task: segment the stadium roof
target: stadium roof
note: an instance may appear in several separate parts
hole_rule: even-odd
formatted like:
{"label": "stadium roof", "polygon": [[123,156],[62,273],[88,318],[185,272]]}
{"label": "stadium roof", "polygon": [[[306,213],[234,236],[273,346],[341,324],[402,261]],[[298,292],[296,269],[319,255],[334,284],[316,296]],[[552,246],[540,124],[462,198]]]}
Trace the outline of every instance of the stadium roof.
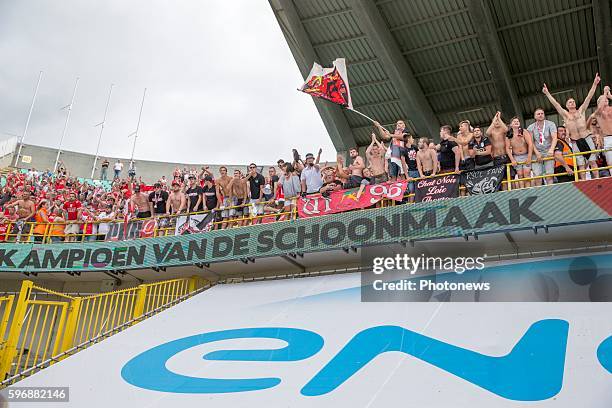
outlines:
{"label": "stadium roof", "polygon": [[[501,110],[506,121],[515,114],[530,119],[534,109],[541,105],[551,114],[553,109],[540,91],[545,81],[555,96],[564,100],[571,95],[583,100],[592,82],[595,72],[601,72],[602,84],[612,82],[612,65],[611,0],[363,0],[269,0],[271,6],[303,76],[307,75],[314,61],[328,67],[335,58],[346,57],[354,107],[385,125],[391,125],[398,119],[405,119],[410,130],[417,134],[437,137],[439,124],[450,124],[456,128],[459,120],[468,119],[472,124],[487,125],[497,110]],[[372,126],[366,119],[326,102],[314,101],[337,150],[341,151],[354,144],[368,145]]]}

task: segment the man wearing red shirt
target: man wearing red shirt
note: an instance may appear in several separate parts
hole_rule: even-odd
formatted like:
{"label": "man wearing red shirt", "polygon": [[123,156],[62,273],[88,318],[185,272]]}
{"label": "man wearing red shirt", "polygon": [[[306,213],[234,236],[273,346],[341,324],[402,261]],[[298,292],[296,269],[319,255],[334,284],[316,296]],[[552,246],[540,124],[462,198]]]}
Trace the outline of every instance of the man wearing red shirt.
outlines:
{"label": "man wearing red shirt", "polygon": [[68,201],[64,203],[63,207],[65,214],[65,218],[68,223],[65,228],[66,240],[68,242],[72,242],[76,241],[76,234],[78,234],[80,229],[77,222],[81,217],[81,203],[76,198],[76,193],[70,192]]}

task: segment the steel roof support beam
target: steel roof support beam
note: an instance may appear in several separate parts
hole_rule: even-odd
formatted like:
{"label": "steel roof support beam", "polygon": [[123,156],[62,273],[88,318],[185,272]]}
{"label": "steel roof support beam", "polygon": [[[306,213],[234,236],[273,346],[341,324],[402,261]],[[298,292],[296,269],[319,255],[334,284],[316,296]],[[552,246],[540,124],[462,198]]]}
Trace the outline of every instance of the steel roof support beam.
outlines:
{"label": "steel roof support beam", "polygon": [[382,65],[393,84],[397,88],[400,99],[409,114],[417,132],[421,135],[437,136],[439,132],[439,122],[412,71],[374,2],[367,0],[353,0],[352,5],[355,17],[360,27],[366,34],[371,47],[380,60]]}
{"label": "steel roof support beam", "polygon": [[510,72],[492,16],[486,0],[468,0],[468,6],[473,24],[474,29],[478,35],[483,53],[487,62],[490,74],[494,80],[503,115],[508,118],[517,115],[523,123],[522,107],[512,78]]}
{"label": "steel roof support beam", "polygon": [[612,17],[611,13],[612,3],[610,0],[593,0],[593,13],[597,50],[597,54],[600,74],[605,85],[612,85],[612,30],[611,25]]}
{"label": "steel roof support beam", "polygon": [[[301,73],[305,79],[309,73],[313,63],[318,59],[311,42],[300,20],[292,0],[269,0],[270,4]],[[314,98],[312,99],[320,115],[335,148],[339,152],[344,153],[351,147],[356,145],[352,131],[348,122],[340,106]],[[275,6],[276,4],[280,4],[280,9]]]}

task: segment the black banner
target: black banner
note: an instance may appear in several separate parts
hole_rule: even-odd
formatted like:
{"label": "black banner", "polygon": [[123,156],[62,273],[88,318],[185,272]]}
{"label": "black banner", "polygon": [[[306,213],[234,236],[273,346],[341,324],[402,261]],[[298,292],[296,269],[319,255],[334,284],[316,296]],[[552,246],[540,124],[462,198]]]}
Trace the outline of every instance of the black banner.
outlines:
{"label": "black banner", "polygon": [[143,238],[149,238],[154,236],[155,229],[157,226],[157,221],[154,217],[150,219],[142,220],[143,219],[135,220],[130,220],[127,222],[108,222],[108,230],[105,235],[105,241],[119,241]]}
{"label": "black banner", "polygon": [[470,195],[487,194],[499,191],[501,187],[505,172],[505,166],[498,166],[483,170],[476,170],[463,173],[464,181],[465,186]]}
{"label": "black banner", "polygon": [[415,194],[415,198],[416,202],[427,202],[450,199],[458,196],[459,188],[459,175],[454,174],[445,176],[426,179],[418,181],[416,185]]}

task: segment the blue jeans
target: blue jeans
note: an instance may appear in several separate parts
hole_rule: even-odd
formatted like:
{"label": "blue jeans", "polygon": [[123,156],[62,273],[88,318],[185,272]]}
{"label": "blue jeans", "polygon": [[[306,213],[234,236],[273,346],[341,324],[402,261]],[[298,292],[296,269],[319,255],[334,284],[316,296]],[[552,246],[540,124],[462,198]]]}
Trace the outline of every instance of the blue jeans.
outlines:
{"label": "blue jeans", "polygon": [[101,180],[107,180],[107,170],[109,170],[105,167],[102,167],[101,172]]}
{"label": "blue jeans", "polygon": [[[408,176],[411,178],[419,178],[420,176],[418,170],[408,170]],[[411,194],[415,192],[415,186],[416,182],[410,182],[409,184],[408,182],[409,193]]]}

